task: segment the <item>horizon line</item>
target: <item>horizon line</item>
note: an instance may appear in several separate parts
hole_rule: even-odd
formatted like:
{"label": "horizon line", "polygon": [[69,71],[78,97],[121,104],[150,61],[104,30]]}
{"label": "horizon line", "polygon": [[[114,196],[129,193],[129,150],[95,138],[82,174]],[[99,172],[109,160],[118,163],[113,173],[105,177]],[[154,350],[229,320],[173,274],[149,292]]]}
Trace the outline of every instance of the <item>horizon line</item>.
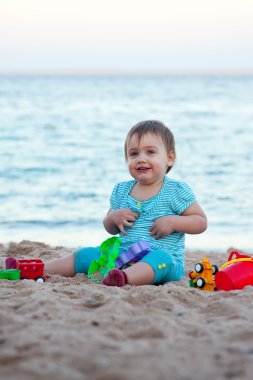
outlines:
{"label": "horizon line", "polygon": [[232,75],[237,76],[249,76],[253,75],[253,68],[251,69],[187,69],[155,70],[135,69],[131,70],[123,69],[58,69],[35,69],[23,70],[19,69],[15,70],[0,70],[0,76],[22,75],[27,76],[31,75],[66,76],[81,76],[79,75],[88,76],[146,76],[209,76],[217,76],[219,75],[228,76]]}

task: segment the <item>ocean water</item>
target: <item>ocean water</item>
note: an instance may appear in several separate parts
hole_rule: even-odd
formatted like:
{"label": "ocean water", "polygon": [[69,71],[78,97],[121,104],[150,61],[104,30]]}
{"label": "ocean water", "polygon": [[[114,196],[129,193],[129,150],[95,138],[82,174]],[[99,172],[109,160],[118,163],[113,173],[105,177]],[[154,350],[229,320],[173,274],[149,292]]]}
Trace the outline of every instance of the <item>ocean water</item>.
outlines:
{"label": "ocean water", "polygon": [[191,186],[208,217],[208,230],[200,235],[187,235],[186,246],[190,249],[226,249],[232,246],[253,252],[253,76],[47,76],[0,76],[0,242],[5,243],[26,239],[71,247],[100,244],[109,235],[103,230],[102,220],[109,207],[110,194],[115,182],[130,179],[124,159],[123,148],[125,135],[131,126],[139,121],[152,118],[164,121],[173,131],[176,139],[177,161],[170,175],[174,178],[185,181]]}

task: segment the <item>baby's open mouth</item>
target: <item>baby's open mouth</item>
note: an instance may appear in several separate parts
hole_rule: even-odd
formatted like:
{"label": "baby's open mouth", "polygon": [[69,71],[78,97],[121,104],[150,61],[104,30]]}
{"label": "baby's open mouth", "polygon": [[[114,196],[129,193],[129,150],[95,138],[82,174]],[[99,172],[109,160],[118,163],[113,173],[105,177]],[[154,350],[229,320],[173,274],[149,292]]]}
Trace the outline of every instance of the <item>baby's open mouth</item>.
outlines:
{"label": "baby's open mouth", "polygon": [[150,169],[151,168],[145,167],[140,167],[136,169],[139,171],[146,171]]}

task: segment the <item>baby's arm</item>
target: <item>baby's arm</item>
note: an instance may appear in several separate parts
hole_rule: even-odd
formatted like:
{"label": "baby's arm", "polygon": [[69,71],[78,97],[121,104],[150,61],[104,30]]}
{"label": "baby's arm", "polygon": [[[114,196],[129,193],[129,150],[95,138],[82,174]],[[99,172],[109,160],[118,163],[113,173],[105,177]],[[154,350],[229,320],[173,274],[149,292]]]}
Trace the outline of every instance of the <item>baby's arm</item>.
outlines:
{"label": "baby's arm", "polygon": [[190,234],[197,234],[201,233],[205,231],[207,227],[207,220],[206,216],[204,212],[198,203],[195,203],[191,205],[180,215],[165,216],[157,219],[154,223],[150,229],[150,235],[157,239],[170,235],[174,231],[178,232],[182,232]]}
{"label": "baby's arm", "polygon": [[131,227],[132,227],[135,221],[138,216],[138,214],[133,212],[129,209],[120,209],[116,210],[109,210],[103,221],[104,226],[107,232],[113,235],[115,235],[119,233],[119,231],[123,233],[123,234],[127,234],[128,233],[124,230],[124,226]]}

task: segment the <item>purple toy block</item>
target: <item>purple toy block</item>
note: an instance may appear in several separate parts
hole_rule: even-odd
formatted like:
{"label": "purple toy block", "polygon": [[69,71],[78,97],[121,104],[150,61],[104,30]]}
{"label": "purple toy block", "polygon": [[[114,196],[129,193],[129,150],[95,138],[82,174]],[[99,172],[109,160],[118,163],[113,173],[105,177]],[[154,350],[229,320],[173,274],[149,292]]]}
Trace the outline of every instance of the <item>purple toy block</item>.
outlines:
{"label": "purple toy block", "polygon": [[143,258],[147,253],[151,251],[151,249],[149,245],[146,241],[142,240],[132,245],[127,252],[123,253],[116,259],[115,263],[117,268],[121,268],[125,265],[131,262],[137,262]]}

